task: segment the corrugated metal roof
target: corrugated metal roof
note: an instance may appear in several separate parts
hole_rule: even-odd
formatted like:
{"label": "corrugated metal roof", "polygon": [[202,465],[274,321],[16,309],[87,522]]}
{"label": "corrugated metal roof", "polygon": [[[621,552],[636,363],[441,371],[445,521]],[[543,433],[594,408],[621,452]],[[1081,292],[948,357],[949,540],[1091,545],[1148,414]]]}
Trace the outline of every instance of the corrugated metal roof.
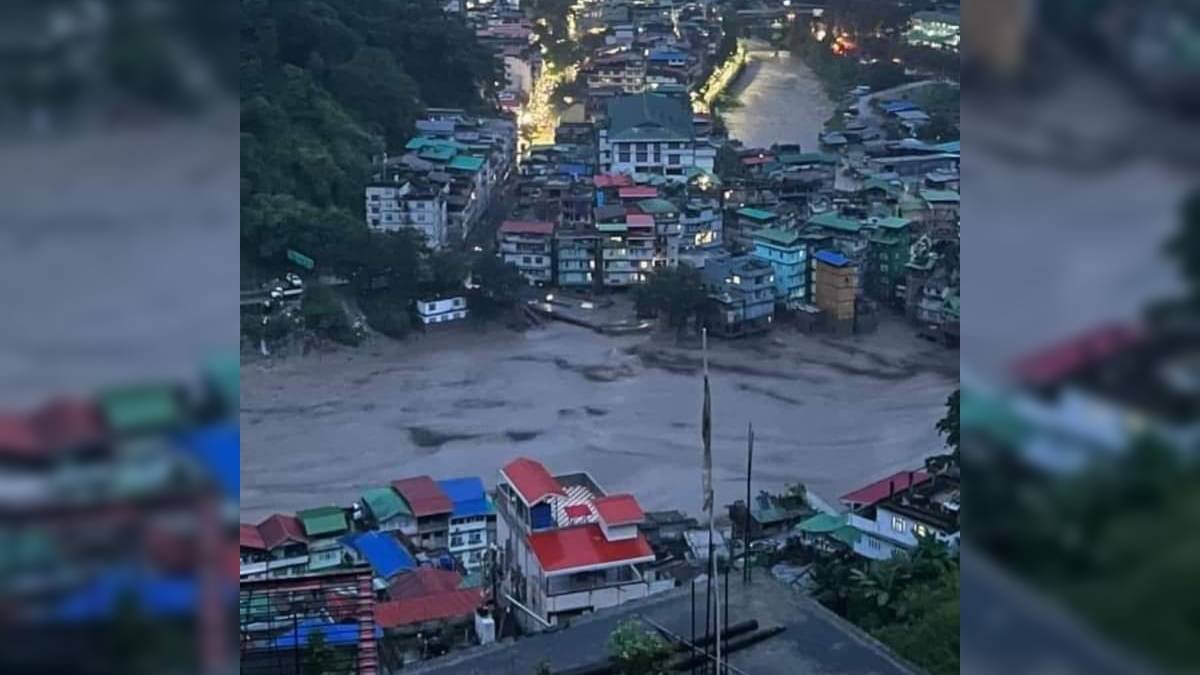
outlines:
{"label": "corrugated metal roof", "polygon": [[393,628],[401,626],[471,616],[483,601],[483,591],[478,587],[444,592],[412,599],[382,602],[375,606],[375,619],[377,624],[384,628]]}
{"label": "corrugated metal roof", "polygon": [[534,221],[505,220],[501,225],[499,229],[500,233],[505,234],[536,234],[549,235],[554,232],[555,226],[554,222]]}
{"label": "corrugated metal roof", "polygon": [[827,250],[820,250],[815,253],[813,257],[818,260],[827,264],[837,267],[841,267],[848,264],[849,260],[842,254]]}
{"label": "corrugated metal roof", "polygon": [[551,573],[612,566],[618,564],[629,564],[654,561],[654,554],[642,534],[630,539],[608,540],[598,525],[591,524],[576,527],[531,533],[528,537],[530,545],[543,571]]}
{"label": "corrugated metal roof", "polygon": [[463,578],[457,571],[423,567],[397,577],[387,590],[390,600],[408,600],[458,590],[462,584]]}
{"label": "corrugated metal roof", "polygon": [[239,532],[239,547],[261,550],[267,550],[267,547],[257,526],[241,522]]}
{"label": "corrugated metal roof", "polygon": [[409,506],[399,494],[392,487],[382,487],[365,490],[363,494],[363,501],[377,522],[384,522],[396,516],[411,516],[412,512]]}
{"label": "corrugated metal roof", "polygon": [[348,529],[345,512],[341,508],[334,506],[323,506],[298,512],[297,516],[304,528],[306,535],[310,538],[342,533]]}
{"label": "corrugated metal roof", "polygon": [[181,422],[183,411],[175,388],[170,385],[147,385],[121,388],[102,393],[98,398],[98,402],[109,428],[118,434],[126,434],[159,431],[173,427]]}
{"label": "corrugated metal roof", "polygon": [[37,432],[30,418],[23,415],[9,414],[0,414],[0,455],[25,458],[35,458],[43,456],[45,449],[40,436]]}
{"label": "corrugated metal roof", "polygon": [[486,492],[482,480],[477,477],[465,477],[463,478],[440,480],[437,484],[450,500],[453,506],[452,517],[458,518],[489,515],[495,512]]}
{"label": "corrugated metal roof", "polygon": [[528,458],[520,457],[506,464],[501,470],[502,474],[527,505],[532,505],[551,495],[565,495],[562,487],[545,468],[541,463]]}
{"label": "corrugated metal roof", "polygon": [[273,549],[285,543],[307,543],[307,536],[304,531],[303,525],[297,517],[280,514],[274,514],[259,523],[258,528],[264,543],[268,549]]}
{"label": "corrugated metal roof", "polygon": [[414,515],[420,517],[450,513],[452,509],[452,502],[431,477],[425,475],[405,479],[393,482],[392,486],[405,500],[409,505]]}
{"label": "corrugated metal roof", "polygon": [[230,497],[237,498],[240,494],[240,430],[237,424],[215,424],[182,436],[180,443],[184,449],[202,464],[212,480]]}
{"label": "corrugated metal roof", "polygon": [[736,214],[758,221],[767,221],[776,218],[776,214],[772,212],[751,207],[745,207],[738,210]]}
{"label": "corrugated metal roof", "polygon": [[351,536],[345,538],[344,542],[360,553],[369,563],[377,576],[384,579],[388,579],[403,571],[410,570],[415,567],[415,562],[411,555],[391,533],[372,531]]}
{"label": "corrugated metal roof", "polygon": [[623,525],[644,522],[645,515],[636,498],[629,494],[614,494],[597,499],[592,503],[601,518],[608,526]]}
{"label": "corrugated metal roof", "polygon": [[910,483],[910,477],[913,485],[919,484],[929,479],[929,474],[921,469],[917,471],[900,471],[857,490],[843,495],[840,500],[849,505],[867,505],[874,504],[889,497],[893,490],[898,492],[908,488]]}

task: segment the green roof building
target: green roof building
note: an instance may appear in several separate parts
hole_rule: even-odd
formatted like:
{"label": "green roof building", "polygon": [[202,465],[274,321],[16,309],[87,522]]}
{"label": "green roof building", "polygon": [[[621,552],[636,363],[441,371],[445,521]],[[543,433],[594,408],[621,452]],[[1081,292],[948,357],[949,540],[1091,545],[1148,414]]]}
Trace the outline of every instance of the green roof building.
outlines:
{"label": "green roof building", "polygon": [[399,526],[399,522],[412,518],[412,512],[407,502],[391,487],[371,488],[363,493],[362,502],[372,517],[381,529],[396,529],[388,525]]}
{"label": "green roof building", "polygon": [[166,431],[179,427],[184,421],[184,410],[177,391],[172,385],[142,385],[109,390],[98,395],[98,405],[110,429],[119,436],[129,436]]}
{"label": "green roof building", "polygon": [[344,533],[349,529],[345,513],[341,508],[334,506],[324,506],[298,512],[297,516],[304,528],[306,535],[311,539],[335,536]]}

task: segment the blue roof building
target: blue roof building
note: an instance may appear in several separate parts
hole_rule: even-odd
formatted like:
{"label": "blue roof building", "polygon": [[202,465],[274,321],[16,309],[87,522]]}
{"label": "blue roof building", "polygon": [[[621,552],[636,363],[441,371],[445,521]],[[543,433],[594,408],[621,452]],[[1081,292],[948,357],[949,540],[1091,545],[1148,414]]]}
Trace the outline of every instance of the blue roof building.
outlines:
{"label": "blue roof building", "polygon": [[212,480],[230,499],[237,500],[240,495],[240,432],[237,424],[216,424],[180,436],[177,444],[204,468]]}
{"label": "blue roof building", "polygon": [[416,565],[412,556],[392,534],[372,531],[342,538],[342,542],[354,550],[370,564],[376,576],[386,580],[401,572],[414,569]]}
{"label": "blue roof building", "polygon": [[495,540],[496,514],[495,509],[484,487],[482,480],[476,477],[466,477],[438,481],[438,486],[452,502],[452,510],[449,527],[449,549],[451,554],[460,561],[468,573],[480,569],[486,560],[491,543]]}
{"label": "blue roof building", "polygon": [[[300,620],[293,629],[275,638],[274,643],[275,648],[282,649],[307,646],[311,635],[318,633],[323,633],[325,644],[332,646],[352,646],[357,644],[359,639],[359,627],[357,622],[343,623],[335,623],[326,619],[313,617]],[[382,628],[375,626],[375,636],[377,640],[383,638]]]}

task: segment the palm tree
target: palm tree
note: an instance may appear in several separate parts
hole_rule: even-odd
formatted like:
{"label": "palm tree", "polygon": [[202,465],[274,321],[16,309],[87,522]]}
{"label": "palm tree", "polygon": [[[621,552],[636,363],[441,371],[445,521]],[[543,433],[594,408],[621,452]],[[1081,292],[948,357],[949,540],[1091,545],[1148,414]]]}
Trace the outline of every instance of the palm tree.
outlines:
{"label": "palm tree", "polygon": [[957,559],[952,554],[948,545],[932,536],[918,537],[918,546],[906,555],[907,574],[915,581],[924,581],[937,578],[950,571],[957,565]]}
{"label": "palm tree", "polygon": [[855,594],[864,601],[868,612],[874,614],[880,623],[889,623],[896,619],[904,617],[907,613],[907,605],[902,596],[910,580],[907,568],[902,559],[895,559],[876,564],[866,570],[856,569],[851,572]]}
{"label": "palm tree", "polygon": [[819,554],[809,570],[812,597],[842,616],[847,615],[849,596],[853,585],[852,573],[856,571],[850,558],[844,554]]}

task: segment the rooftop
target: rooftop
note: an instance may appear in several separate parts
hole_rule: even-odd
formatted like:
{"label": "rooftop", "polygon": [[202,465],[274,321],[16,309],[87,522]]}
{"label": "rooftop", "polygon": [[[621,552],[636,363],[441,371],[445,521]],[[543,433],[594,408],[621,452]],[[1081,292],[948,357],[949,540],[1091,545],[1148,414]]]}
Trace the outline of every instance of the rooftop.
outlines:
{"label": "rooftop", "polygon": [[674,213],[680,210],[675,204],[668,200],[659,198],[647,199],[637,202],[637,206],[643,213],[655,215]]}
{"label": "rooftop", "polygon": [[645,520],[645,514],[635,497],[629,494],[617,494],[603,497],[595,500],[593,504],[601,519],[609,526],[625,525],[640,523]]}
{"label": "rooftop", "polygon": [[609,140],[691,140],[694,136],[690,111],[679,98],[653,94],[640,94],[616,97],[607,104]]}
{"label": "rooftop", "polygon": [[526,234],[549,235],[553,234],[555,227],[554,222],[540,221],[530,221],[506,220],[500,225],[499,232],[503,234]]}
{"label": "rooftop", "polygon": [[452,517],[459,518],[494,514],[494,509],[486,493],[482,480],[477,477],[465,477],[455,479],[439,480],[438,485],[450,500],[453,506]]}
{"label": "rooftop", "polygon": [[833,251],[823,249],[814,253],[813,257],[819,261],[835,267],[843,267],[849,264],[850,260],[843,255]]}
{"label": "rooftop", "polygon": [[562,487],[540,462],[528,458],[520,457],[506,464],[501,470],[503,476],[527,505],[533,505],[552,495],[566,496]]}
{"label": "rooftop", "polygon": [[385,629],[434,621],[453,619],[471,616],[483,601],[483,590],[479,587],[440,592],[411,599],[389,601],[378,603],[375,608],[375,620],[377,625]]}
{"label": "rooftop", "polygon": [[840,501],[854,508],[874,504],[888,498],[893,492],[907,489],[910,483],[917,484],[929,479],[929,474],[921,469],[917,471],[900,471],[840,497]]}
{"label": "rooftop", "polygon": [[404,499],[409,505],[414,515],[419,518],[429,516],[447,514],[451,512],[453,507],[451,501],[431,477],[424,475],[404,479],[392,482],[392,486]]}
{"label": "rooftop", "polygon": [[305,533],[303,525],[299,519],[293,516],[280,514],[275,514],[265,519],[257,526],[262,539],[267,549],[273,549],[283,544],[290,543],[307,543],[308,539]]}
{"label": "rooftop", "polygon": [[363,495],[363,501],[377,521],[382,522],[397,516],[411,516],[412,512],[408,505],[392,487],[381,487],[366,490]]}
{"label": "rooftop", "polygon": [[654,554],[644,537],[640,534],[634,538],[612,541],[606,538],[598,525],[590,524],[575,527],[537,532],[528,535],[530,546],[542,569],[548,574],[560,574],[654,561]]}
{"label": "rooftop", "polygon": [[812,216],[807,222],[810,226],[816,226],[848,232],[857,232],[862,226],[862,221],[856,218],[847,217],[835,211],[830,211]]}
{"label": "rooftop", "polygon": [[788,230],[784,230],[776,228],[763,228],[754,233],[753,238],[757,241],[761,241],[769,244],[783,246],[791,246],[796,244],[802,240],[798,232]]}
{"label": "rooftop", "polygon": [[751,207],[745,207],[738,210],[736,214],[761,222],[766,222],[774,219],[777,217],[775,213],[768,211]]}
{"label": "rooftop", "polygon": [[334,534],[339,534],[347,530],[348,526],[344,510],[335,506],[323,506],[298,512],[297,516],[303,526],[305,534],[310,538]]}
{"label": "rooftop", "polygon": [[392,534],[385,532],[371,531],[346,537],[344,541],[366,559],[378,577],[388,579],[404,571],[413,569],[416,565],[411,555]]}

